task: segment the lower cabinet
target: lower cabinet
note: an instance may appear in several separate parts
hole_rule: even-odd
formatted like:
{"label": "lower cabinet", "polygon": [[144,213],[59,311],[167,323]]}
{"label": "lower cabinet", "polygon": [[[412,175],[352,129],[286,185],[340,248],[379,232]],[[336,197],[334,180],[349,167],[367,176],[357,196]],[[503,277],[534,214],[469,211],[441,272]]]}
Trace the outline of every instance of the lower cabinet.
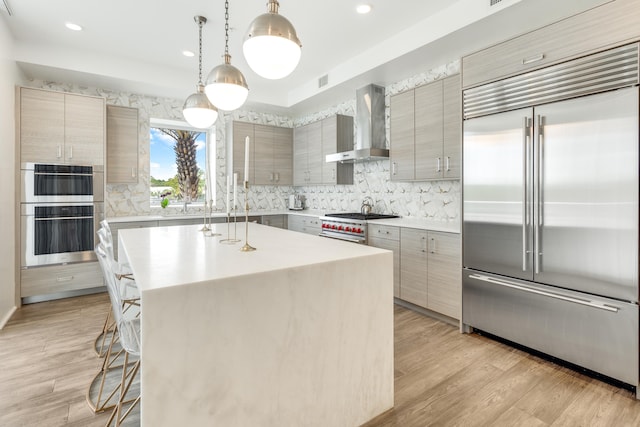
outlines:
{"label": "lower cabinet", "polygon": [[429,231],[405,228],[400,229],[400,299],[456,319],[460,319],[461,299],[461,250],[459,234]]}
{"label": "lower cabinet", "polygon": [[41,296],[64,292],[100,287],[104,285],[102,274],[98,262],[86,262],[80,263],[38,267],[21,270],[20,276],[21,290],[21,297],[24,298],[36,296]]}
{"label": "lower cabinet", "polygon": [[401,252],[400,247],[400,243],[399,228],[372,224],[368,226],[368,245],[379,248],[389,250],[393,252],[393,293],[395,298],[400,298],[400,256]]}
{"label": "lower cabinet", "polygon": [[308,234],[315,235],[319,235],[321,230],[321,222],[319,217],[308,216],[304,215],[288,215],[288,229],[294,231],[302,232]]}
{"label": "lower cabinet", "polygon": [[261,221],[262,224],[265,225],[279,228],[283,229],[287,229],[287,215],[263,215]]}

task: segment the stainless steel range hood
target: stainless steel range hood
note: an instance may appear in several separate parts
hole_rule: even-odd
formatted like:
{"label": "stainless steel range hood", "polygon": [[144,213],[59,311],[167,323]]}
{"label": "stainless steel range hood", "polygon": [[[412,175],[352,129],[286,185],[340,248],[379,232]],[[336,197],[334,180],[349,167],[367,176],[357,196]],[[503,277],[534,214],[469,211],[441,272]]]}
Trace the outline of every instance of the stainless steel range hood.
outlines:
{"label": "stainless steel range hood", "polygon": [[355,150],[326,155],[326,162],[338,162],[347,163],[380,160],[385,160],[389,158],[389,151],[385,146],[386,135],[385,134],[385,98],[384,87],[371,84],[356,90],[356,121],[357,129]]}

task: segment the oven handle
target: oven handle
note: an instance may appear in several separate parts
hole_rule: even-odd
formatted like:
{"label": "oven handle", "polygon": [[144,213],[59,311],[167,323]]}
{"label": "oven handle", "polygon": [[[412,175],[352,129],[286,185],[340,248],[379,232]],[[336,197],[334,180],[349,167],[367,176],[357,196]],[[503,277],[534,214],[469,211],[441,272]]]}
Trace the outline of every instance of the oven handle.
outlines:
{"label": "oven handle", "polygon": [[339,240],[343,240],[351,242],[360,244],[364,244],[364,240],[362,239],[353,238],[332,236],[320,233],[319,236]]}
{"label": "oven handle", "polygon": [[36,222],[37,221],[49,221],[62,220],[81,219],[92,219],[95,217],[93,216],[75,216],[71,217],[64,217],[44,218],[34,218]]}

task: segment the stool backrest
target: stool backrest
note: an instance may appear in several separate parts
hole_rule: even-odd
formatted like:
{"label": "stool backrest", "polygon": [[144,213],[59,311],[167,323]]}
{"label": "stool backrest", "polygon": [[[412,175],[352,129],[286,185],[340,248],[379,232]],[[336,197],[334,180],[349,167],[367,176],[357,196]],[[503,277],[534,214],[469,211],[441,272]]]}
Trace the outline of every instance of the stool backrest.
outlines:
{"label": "stool backrest", "polygon": [[111,262],[104,246],[100,243],[96,246],[95,250],[105,281],[118,331],[120,340],[122,346],[129,354],[140,355],[140,321],[139,317],[126,316],[124,312],[123,300],[119,291],[119,286],[113,266]]}

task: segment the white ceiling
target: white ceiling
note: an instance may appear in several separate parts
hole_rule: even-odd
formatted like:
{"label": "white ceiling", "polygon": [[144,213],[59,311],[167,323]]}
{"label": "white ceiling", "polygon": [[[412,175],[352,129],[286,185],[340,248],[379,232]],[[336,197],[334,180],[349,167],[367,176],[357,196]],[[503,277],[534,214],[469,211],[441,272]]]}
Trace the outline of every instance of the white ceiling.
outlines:
{"label": "white ceiling", "polygon": [[[250,88],[248,105],[276,111],[309,112],[353,97],[356,88],[368,83],[386,85],[454,59],[488,45],[604,2],[600,0],[558,2],[554,0],[503,0],[491,8],[488,0],[280,0],[280,13],[292,22],[303,45],[302,61],[292,75],[277,81],[266,80],[253,73],[243,58],[241,46],[246,29],[255,17],[266,12],[266,0],[230,0],[230,50],[233,64],[244,73]],[[197,79],[197,57],[187,58],[180,53],[186,49],[197,52],[197,27],[192,16],[201,15],[209,19],[203,30],[203,80],[213,67],[221,63],[224,49],[224,0],[120,0],[102,1],[80,0],[5,0],[13,13],[0,12],[1,19],[9,28],[15,43],[15,59],[27,77],[181,99],[194,92]],[[357,15],[355,6],[364,2],[371,4],[373,9],[369,15]],[[64,25],[68,20],[84,27],[82,32],[69,31]],[[330,84],[318,90],[317,79],[327,73]]]}

